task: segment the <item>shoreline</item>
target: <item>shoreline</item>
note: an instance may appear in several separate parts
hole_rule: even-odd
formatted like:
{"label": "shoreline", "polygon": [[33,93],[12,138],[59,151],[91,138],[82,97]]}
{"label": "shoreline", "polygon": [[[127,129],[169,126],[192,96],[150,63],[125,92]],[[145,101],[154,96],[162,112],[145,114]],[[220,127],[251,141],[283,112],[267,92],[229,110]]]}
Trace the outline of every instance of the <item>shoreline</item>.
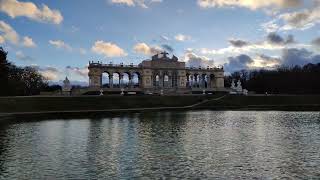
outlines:
{"label": "shoreline", "polygon": [[0,118],[9,117],[43,116],[45,115],[50,116],[87,115],[121,113],[167,111],[209,110],[224,111],[320,111],[320,95],[293,96],[245,96],[219,95],[218,94],[213,96],[156,96],[141,96],[125,97],[121,96],[91,97],[40,97],[16,98],[14,97],[0,98]]}
{"label": "shoreline", "polygon": [[255,105],[245,106],[228,106],[206,107],[165,107],[143,108],[139,108],[117,109],[112,109],[90,110],[80,110],[50,111],[46,111],[24,112],[20,112],[0,113],[0,118],[8,118],[12,117],[16,118],[30,116],[42,116],[46,115],[51,116],[57,116],[80,115],[78,116],[87,115],[102,115],[107,114],[130,113],[148,112],[167,111],[183,111],[198,110],[221,111],[301,111],[299,112],[309,111],[320,112],[320,104],[308,104],[304,105],[259,105],[253,106]]}

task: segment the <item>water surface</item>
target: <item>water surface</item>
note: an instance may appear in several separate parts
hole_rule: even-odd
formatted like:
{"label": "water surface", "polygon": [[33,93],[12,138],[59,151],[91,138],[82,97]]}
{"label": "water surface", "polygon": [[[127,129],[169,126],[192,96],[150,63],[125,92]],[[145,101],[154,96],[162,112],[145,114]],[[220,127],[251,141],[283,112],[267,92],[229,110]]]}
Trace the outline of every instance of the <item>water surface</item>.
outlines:
{"label": "water surface", "polygon": [[25,121],[21,119],[14,123],[1,123],[0,128],[0,179],[60,179],[64,178],[81,179],[104,179],[161,178],[238,179],[257,178],[261,179],[284,178],[301,179],[320,178],[320,112],[286,112],[270,111],[266,112],[244,111],[189,111],[187,112],[170,112],[142,113],[122,115],[115,115],[104,118],[78,119],[65,120],[61,119],[35,121]]}

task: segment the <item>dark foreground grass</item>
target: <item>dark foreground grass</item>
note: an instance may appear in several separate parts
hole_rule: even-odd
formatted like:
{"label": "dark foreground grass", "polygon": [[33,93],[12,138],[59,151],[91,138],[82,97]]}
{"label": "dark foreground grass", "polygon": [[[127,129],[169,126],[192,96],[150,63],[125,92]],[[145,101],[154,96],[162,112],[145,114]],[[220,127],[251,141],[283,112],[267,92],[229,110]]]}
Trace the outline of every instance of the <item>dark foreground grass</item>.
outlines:
{"label": "dark foreground grass", "polygon": [[232,96],[228,95],[220,101],[210,101],[201,105],[197,108],[223,109],[250,109],[257,110],[261,109],[276,110],[297,110],[295,111],[304,110],[320,110],[320,95],[287,95],[265,96]]}
{"label": "dark foreground grass", "polygon": [[[142,108],[167,107],[180,107],[192,105],[207,99],[214,99],[222,95],[203,96],[199,95],[200,96],[89,96],[67,97],[4,97],[0,98],[0,113],[31,112],[56,111],[71,111],[102,110],[119,109]],[[220,109],[224,110],[233,109],[244,109],[257,110],[261,109],[276,110],[320,110],[320,95],[278,96],[232,96],[229,95],[217,101],[210,101],[193,108],[202,109]]]}
{"label": "dark foreground grass", "polygon": [[85,110],[97,110],[116,109],[139,108],[166,107],[178,107],[191,105],[203,101],[208,97],[202,96],[80,96],[78,97],[12,97],[0,98],[0,112],[4,113],[21,112],[29,112],[52,111],[62,111]]}

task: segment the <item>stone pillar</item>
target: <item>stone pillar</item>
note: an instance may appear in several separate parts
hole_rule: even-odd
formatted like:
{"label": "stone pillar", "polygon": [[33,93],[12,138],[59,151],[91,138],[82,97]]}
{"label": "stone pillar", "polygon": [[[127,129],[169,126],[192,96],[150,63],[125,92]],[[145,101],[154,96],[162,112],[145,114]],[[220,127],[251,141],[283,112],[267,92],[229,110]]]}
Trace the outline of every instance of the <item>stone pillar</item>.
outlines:
{"label": "stone pillar", "polygon": [[198,85],[198,76],[200,75],[196,76],[195,74],[194,78],[195,82],[194,80],[194,87],[196,87],[197,89]]}
{"label": "stone pillar", "polygon": [[159,75],[159,87],[162,88],[163,88],[163,82],[164,84],[163,80],[164,81],[163,75]]}
{"label": "stone pillar", "polygon": [[190,87],[192,88],[194,85],[194,75],[191,75],[191,80]]}
{"label": "stone pillar", "polygon": [[109,75],[109,87],[112,88],[113,88],[113,75]]}
{"label": "stone pillar", "polygon": [[129,75],[129,85],[128,83],[129,88],[132,88],[133,86],[133,77],[130,73]]}
{"label": "stone pillar", "polygon": [[206,80],[206,75],[202,75],[202,79],[201,77],[202,82],[201,85],[202,83],[202,88],[205,88]]}

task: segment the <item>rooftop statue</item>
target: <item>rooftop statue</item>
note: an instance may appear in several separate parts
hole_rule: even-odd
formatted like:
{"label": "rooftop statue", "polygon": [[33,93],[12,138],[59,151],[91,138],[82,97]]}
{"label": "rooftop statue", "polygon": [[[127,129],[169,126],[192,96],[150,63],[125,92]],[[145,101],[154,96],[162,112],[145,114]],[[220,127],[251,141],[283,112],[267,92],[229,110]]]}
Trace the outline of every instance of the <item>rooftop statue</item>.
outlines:
{"label": "rooftop statue", "polygon": [[165,50],[164,52],[162,52],[153,56],[152,55],[152,60],[161,60],[174,61],[178,61],[178,58],[177,57],[173,55],[173,56],[174,57],[170,58],[166,55],[169,55],[169,52],[168,54]]}

